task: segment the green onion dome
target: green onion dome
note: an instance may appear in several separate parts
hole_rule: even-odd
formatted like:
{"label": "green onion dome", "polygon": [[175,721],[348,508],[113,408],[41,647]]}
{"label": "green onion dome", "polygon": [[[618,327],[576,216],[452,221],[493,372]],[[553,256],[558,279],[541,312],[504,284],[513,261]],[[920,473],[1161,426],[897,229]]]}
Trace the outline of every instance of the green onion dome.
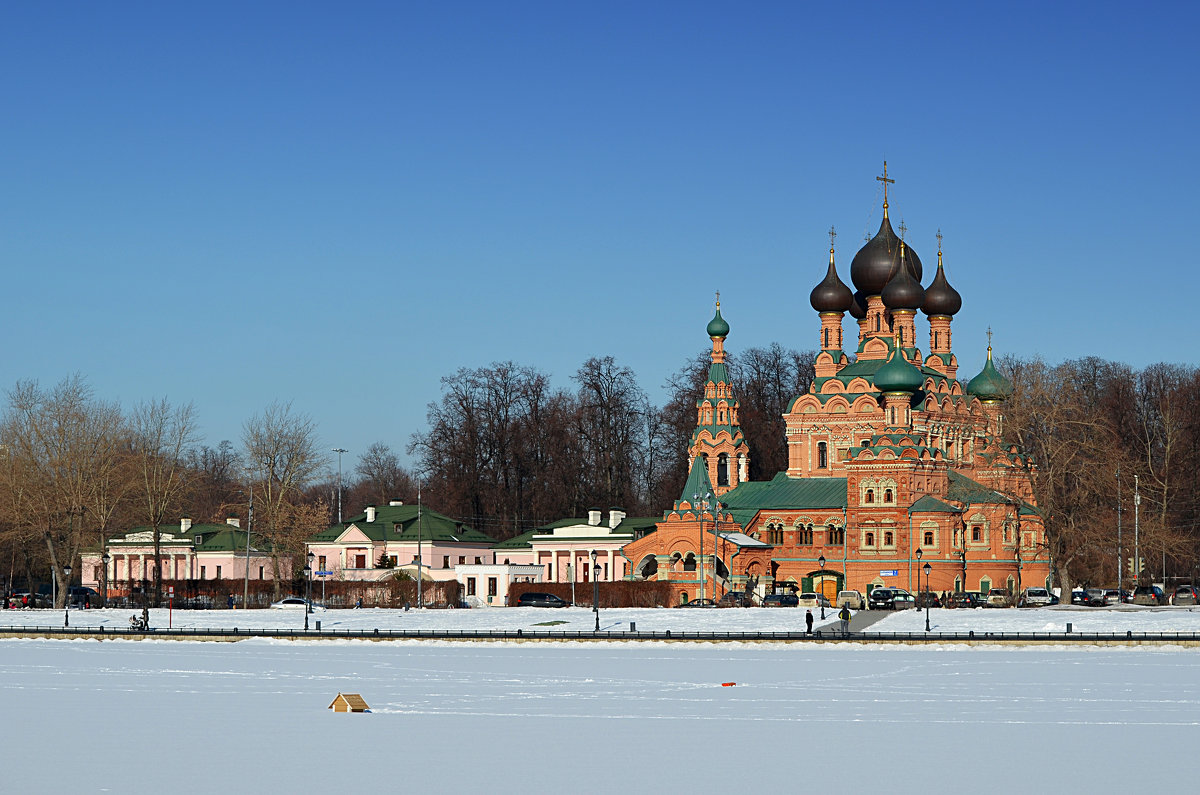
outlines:
{"label": "green onion dome", "polygon": [[897,345],[888,361],[874,374],[874,387],[883,393],[905,392],[912,393],[920,391],[925,379],[922,373],[913,365],[905,359]]}
{"label": "green onion dome", "polygon": [[716,338],[724,338],[728,335],[730,328],[727,322],[721,317],[719,300],[716,304],[716,311],[714,317],[707,326],[707,333],[709,337]]}
{"label": "green onion dome", "polygon": [[969,381],[967,385],[967,393],[976,397],[985,402],[1003,401],[1012,395],[1013,389],[1013,384],[996,370],[993,363],[991,346],[989,345],[987,353],[987,359],[981,372]]}

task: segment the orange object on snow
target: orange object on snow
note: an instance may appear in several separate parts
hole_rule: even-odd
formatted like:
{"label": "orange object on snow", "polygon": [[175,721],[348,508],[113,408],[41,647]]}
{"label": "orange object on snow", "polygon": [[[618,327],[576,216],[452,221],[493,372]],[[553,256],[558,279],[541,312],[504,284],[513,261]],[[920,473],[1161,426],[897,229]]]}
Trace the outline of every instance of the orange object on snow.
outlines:
{"label": "orange object on snow", "polygon": [[736,683],[734,682],[724,682],[726,683],[722,683],[722,687],[731,687],[736,685]]}

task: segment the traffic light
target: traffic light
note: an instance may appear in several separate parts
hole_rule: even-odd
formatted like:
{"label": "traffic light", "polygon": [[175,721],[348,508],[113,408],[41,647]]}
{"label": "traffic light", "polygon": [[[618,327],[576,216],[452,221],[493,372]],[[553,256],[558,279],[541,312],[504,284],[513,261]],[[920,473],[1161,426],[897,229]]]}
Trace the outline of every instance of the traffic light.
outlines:
{"label": "traffic light", "polygon": [[1138,575],[1144,570],[1145,566],[1144,558],[1137,558],[1131,557],[1127,559],[1129,568],[1131,575],[1136,577]]}

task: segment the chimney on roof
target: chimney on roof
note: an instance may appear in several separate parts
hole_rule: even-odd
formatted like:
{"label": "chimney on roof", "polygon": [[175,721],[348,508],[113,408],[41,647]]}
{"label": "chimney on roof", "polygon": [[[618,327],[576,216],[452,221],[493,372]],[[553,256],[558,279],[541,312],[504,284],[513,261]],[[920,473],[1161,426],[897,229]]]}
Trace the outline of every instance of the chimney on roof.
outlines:
{"label": "chimney on roof", "polygon": [[616,528],[627,515],[624,511],[618,508],[613,508],[609,510],[609,521],[608,525],[610,529]]}
{"label": "chimney on roof", "polygon": [[376,516],[376,510],[375,506],[367,506],[365,510],[366,510],[366,523],[374,523]]}
{"label": "chimney on roof", "polygon": [[601,522],[602,511],[598,509],[590,509],[588,513],[588,525],[593,526],[599,526]]}
{"label": "chimney on roof", "polygon": [[237,517],[228,517],[226,521],[227,526],[228,525],[236,528],[240,528],[240,519]]}
{"label": "chimney on roof", "polygon": [[392,500],[388,502],[390,507],[394,507],[403,506],[404,502],[401,500]]}
{"label": "chimney on roof", "polygon": [[192,520],[186,516],[181,519],[180,525],[181,533],[185,533],[191,528],[192,524]]}

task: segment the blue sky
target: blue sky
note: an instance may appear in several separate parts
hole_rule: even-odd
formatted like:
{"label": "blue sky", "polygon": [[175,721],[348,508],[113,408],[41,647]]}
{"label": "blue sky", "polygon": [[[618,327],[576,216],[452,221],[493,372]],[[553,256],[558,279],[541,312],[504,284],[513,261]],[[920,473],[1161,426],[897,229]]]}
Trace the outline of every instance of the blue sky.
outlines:
{"label": "blue sky", "polygon": [[448,372],[507,359],[542,368],[561,386],[589,356],[613,355],[658,399],[663,380],[703,346],[714,291],[720,289],[731,351],[772,343],[812,349],[820,325],[806,298],[824,272],[830,225],[837,226],[840,273],[880,220],[880,163],[889,161],[892,213],[932,276],[940,227],[949,278],[965,299],[953,329],[962,373],[969,378],[982,364],[990,324],[997,352],[1061,359],[1093,354],[1142,366],[1157,361],[1196,362],[1195,335],[1184,299],[1197,285],[1193,232],[1200,205],[1195,175],[1197,11],[1190,4],[1062,4],[576,3],[132,3],[8,5],[1,14],[0,250],[8,280],[3,384],[84,373],[100,396],[130,404],[153,396],[195,402],[208,443],[239,439],[242,421],[276,399],[316,418],[325,443],[359,452],[378,439],[402,451]]}

